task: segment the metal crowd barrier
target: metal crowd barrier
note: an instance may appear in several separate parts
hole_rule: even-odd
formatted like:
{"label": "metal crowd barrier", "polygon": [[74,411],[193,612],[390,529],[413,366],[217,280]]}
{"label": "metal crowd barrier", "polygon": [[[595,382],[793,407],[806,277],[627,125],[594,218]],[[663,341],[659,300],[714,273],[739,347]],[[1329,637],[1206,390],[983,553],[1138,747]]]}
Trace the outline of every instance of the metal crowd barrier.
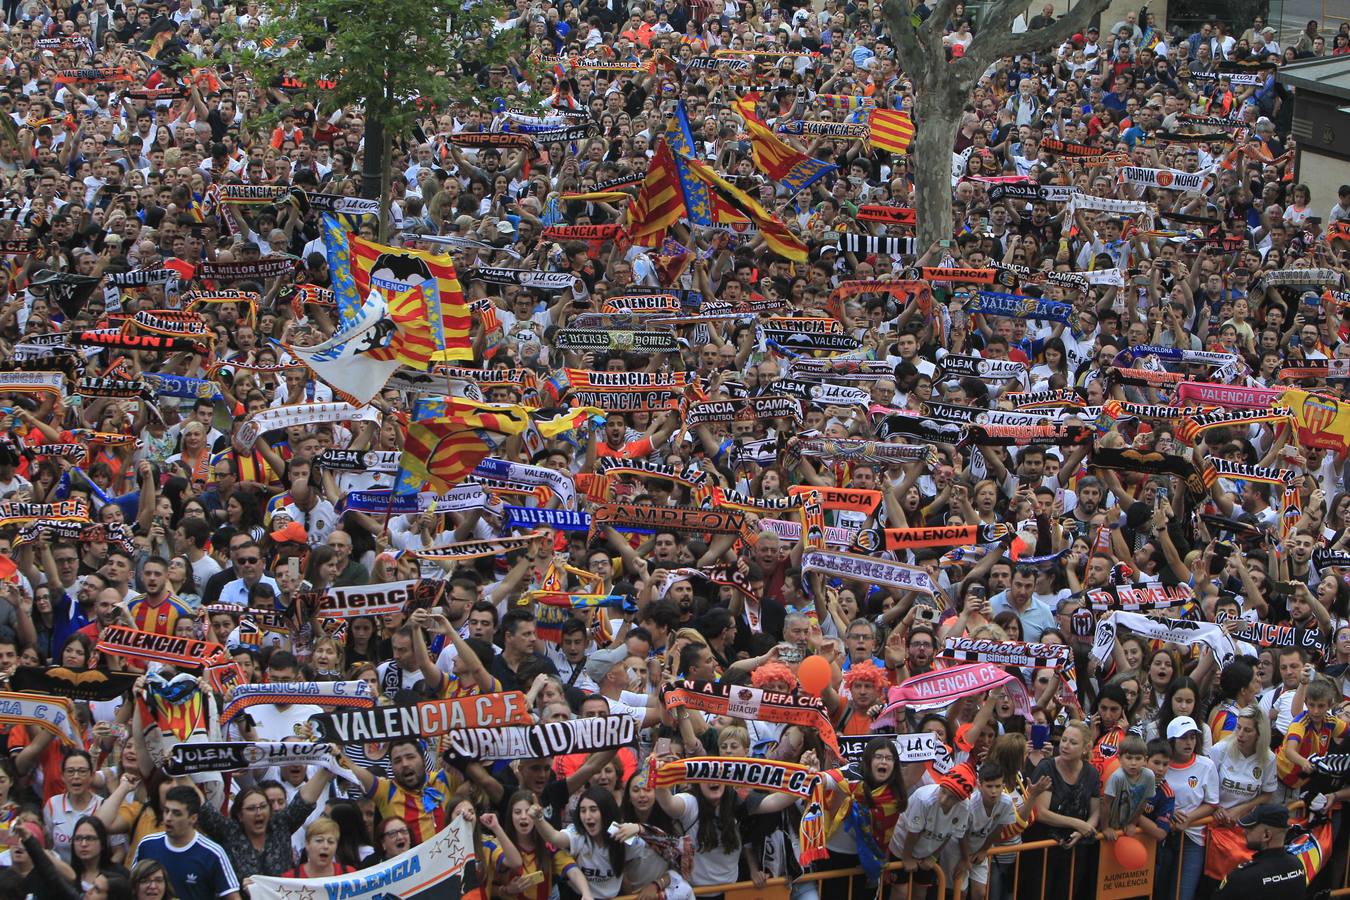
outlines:
{"label": "metal crowd barrier", "polygon": [[[807,873],[791,881],[782,877],[769,878],[762,887],[758,887],[751,881],[746,881],[692,888],[695,896],[726,895],[726,900],[751,900],[755,898],[788,898],[790,885],[816,883],[819,887],[821,897],[830,900],[873,900],[871,895],[854,897],[853,879],[866,875],[861,867],[846,869]],[[929,900],[943,900],[946,893],[946,876],[941,868],[935,866],[931,871],[935,879],[929,886]],[[895,861],[883,865],[883,872],[894,872],[902,870],[902,863]],[[846,892],[841,894],[838,887],[829,887],[829,894],[825,893],[827,884],[841,879],[845,881]],[[912,894],[916,873],[908,873],[909,889]],[[615,900],[637,900],[637,894],[621,896]],[[883,899],[890,887],[883,878]]]}
{"label": "metal crowd barrier", "polygon": [[[791,885],[815,883],[820,886],[822,900],[874,900],[872,895],[854,896],[854,879],[865,874],[862,868],[807,873],[791,881],[783,877],[769,878],[761,888],[749,881],[699,887],[693,889],[695,896],[726,895],[726,900],[781,900],[788,897]],[[991,863],[998,857],[1015,855],[1012,884],[1002,888],[1001,894],[1016,898],[1022,877],[1022,853],[1051,849],[1061,846],[1054,839],[990,848]],[[939,866],[932,870],[935,880],[929,887],[928,900],[944,900],[947,890],[946,874]],[[1330,897],[1350,897],[1350,852],[1346,852],[1338,887],[1330,891]],[[1179,900],[1181,864],[1187,852],[1205,852],[1192,849],[1182,836],[1175,864],[1178,880],[1169,893],[1173,900]],[[1040,859],[1042,900],[1046,891],[1049,857],[1047,853]],[[1330,865],[1339,849],[1334,838],[1332,846],[1327,848],[1324,866]],[[1075,854],[1070,857],[1068,883],[1073,885],[1077,862]],[[885,872],[899,872],[903,869],[901,862],[893,861],[882,866]],[[1188,828],[1213,824],[1213,815],[1187,824]],[[952,900],[962,900],[962,890],[954,884],[951,896]],[[845,891],[841,892],[839,887],[830,886],[826,895],[826,886],[841,879],[845,881]],[[1291,811],[1300,811],[1304,803],[1297,801],[1288,805]],[[915,872],[908,875],[910,892],[914,887]],[[617,900],[637,900],[635,894],[622,896]],[[883,900],[889,887],[883,881]],[[1154,895],[1158,896],[1156,884]]]}

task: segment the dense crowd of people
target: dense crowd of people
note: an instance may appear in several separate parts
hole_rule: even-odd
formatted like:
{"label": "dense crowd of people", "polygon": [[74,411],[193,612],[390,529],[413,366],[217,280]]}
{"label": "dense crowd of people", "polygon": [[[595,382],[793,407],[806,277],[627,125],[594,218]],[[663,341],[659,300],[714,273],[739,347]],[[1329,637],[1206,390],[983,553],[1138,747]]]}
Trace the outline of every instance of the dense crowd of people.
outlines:
{"label": "dense crowd of people", "polygon": [[[520,58],[458,73],[477,82],[477,105],[432,110],[393,150],[387,238],[361,189],[363,110],[328,108],[218,61],[233,49],[273,50],[261,4],[12,1],[0,37],[0,280],[0,801],[0,897],[172,900],[303,897],[304,879],[334,879],[326,897],[397,896],[445,829],[469,829],[482,897],[685,898],[740,881],[810,900],[850,882],[855,897],[1090,897],[1108,865],[1151,871],[1156,897],[1301,896],[1345,869],[1342,802],[1350,797],[1350,467],[1350,183],[1330,197],[1301,182],[1285,64],[1350,52],[1350,24],[1281,36],[1262,18],[1169,29],[1146,10],[993,65],[970,98],[950,157],[954,233],[916,247],[913,172],[949,162],[893,152],[876,130],[916,104],[879,3],[514,2],[493,29],[521,34]],[[937,15],[950,60],[980,41],[980,18],[962,2],[917,3],[916,22]],[[1019,17],[1013,31],[1052,28],[1064,10],[1050,2]]]}

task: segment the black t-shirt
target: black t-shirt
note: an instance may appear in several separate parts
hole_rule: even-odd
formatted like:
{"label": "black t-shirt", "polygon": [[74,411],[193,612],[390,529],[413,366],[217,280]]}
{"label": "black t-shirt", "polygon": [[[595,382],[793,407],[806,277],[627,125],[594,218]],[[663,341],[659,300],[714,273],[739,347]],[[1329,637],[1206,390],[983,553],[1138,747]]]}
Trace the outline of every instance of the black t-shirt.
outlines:
{"label": "black t-shirt", "polygon": [[[1028,780],[1033,783],[1048,775],[1052,782],[1050,811],[1060,815],[1087,820],[1091,811],[1091,801],[1100,793],[1100,775],[1093,766],[1084,762],[1076,783],[1070,783],[1064,779],[1053,759],[1044,759],[1034,770]],[[1075,832],[1071,829],[1046,826],[1038,820],[1027,829],[1026,837],[1028,841],[1049,839],[1065,840]]]}

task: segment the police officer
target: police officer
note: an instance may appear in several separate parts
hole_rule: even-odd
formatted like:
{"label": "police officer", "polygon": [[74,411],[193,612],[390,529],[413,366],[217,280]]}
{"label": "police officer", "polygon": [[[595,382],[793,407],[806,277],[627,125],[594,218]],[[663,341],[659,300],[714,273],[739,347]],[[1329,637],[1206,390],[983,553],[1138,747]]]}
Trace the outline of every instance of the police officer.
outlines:
{"label": "police officer", "polygon": [[1307,881],[1304,867],[1301,861],[1284,848],[1289,821],[1287,808],[1278,804],[1262,804],[1238,821],[1244,829],[1248,848],[1256,852],[1254,858],[1231,872],[1213,896],[1213,900],[1251,900],[1254,896],[1266,900],[1302,900],[1307,892]]}

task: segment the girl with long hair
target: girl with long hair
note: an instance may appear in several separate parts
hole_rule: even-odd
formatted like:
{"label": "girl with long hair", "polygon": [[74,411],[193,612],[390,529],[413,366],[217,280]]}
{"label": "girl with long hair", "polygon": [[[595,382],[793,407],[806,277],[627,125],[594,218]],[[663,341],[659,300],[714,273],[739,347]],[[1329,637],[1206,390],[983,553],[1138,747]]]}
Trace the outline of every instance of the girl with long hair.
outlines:
{"label": "girl with long hair", "polygon": [[1237,824],[1242,817],[1274,797],[1278,786],[1274,753],[1270,748],[1270,720],[1258,707],[1248,704],[1234,711],[1232,731],[1214,746],[1208,756],[1222,776],[1219,782],[1219,800],[1214,812],[1214,822],[1210,827],[1206,850],[1205,875],[1220,881],[1233,869],[1251,858],[1251,852],[1247,849],[1244,830]]}
{"label": "girl with long hair", "polygon": [[1089,760],[1093,736],[1092,729],[1082,720],[1073,720],[1064,727],[1056,757],[1042,761],[1032,773],[1032,781],[1050,778],[1051,787],[1036,797],[1036,820],[1024,833],[1028,842],[1050,839],[1059,841],[1058,847],[1032,853],[1023,861],[1019,883],[1025,897],[1043,897],[1065,900],[1086,895],[1096,850],[1083,843],[1093,840],[1100,816],[1100,776]]}
{"label": "girl with long hair", "polygon": [[71,837],[71,865],[75,872],[75,881],[82,891],[89,891],[100,874],[114,874],[127,878],[128,872],[115,862],[107,828],[95,815],[84,815],[77,821]]}
{"label": "girl with long hair", "polygon": [[535,802],[534,794],[527,790],[517,790],[509,799],[506,806],[508,820],[505,826],[519,855],[520,863],[513,867],[497,867],[493,873],[496,887],[508,894],[520,897],[524,900],[547,900],[560,876],[581,896],[587,891],[586,878],[571,855],[564,850],[553,850],[537,833],[529,811]]}

